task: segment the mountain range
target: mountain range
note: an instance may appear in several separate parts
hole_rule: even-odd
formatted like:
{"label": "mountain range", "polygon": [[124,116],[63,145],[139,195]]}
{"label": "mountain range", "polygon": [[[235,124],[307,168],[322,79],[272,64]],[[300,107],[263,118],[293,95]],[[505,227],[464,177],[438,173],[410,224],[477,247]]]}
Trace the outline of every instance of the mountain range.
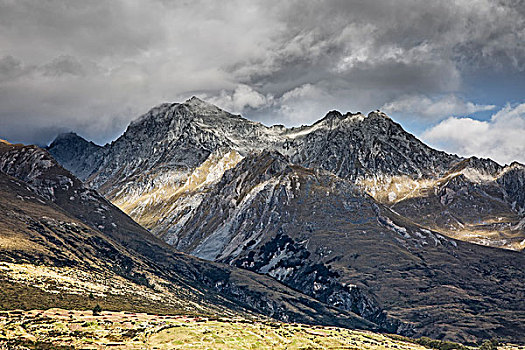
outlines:
{"label": "mountain range", "polygon": [[292,128],[276,125],[269,127],[232,114],[194,97],[185,102],[159,105],[131,123],[121,137],[102,147],[73,133],[61,134],[44,150],[35,146],[0,144],[0,165],[3,196],[1,231],[7,238],[0,256],[4,262],[25,261],[34,265],[67,266],[78,272],[115,276],[144,308],[157,309],[159,295],[168,295],[172,305],[161,310],[172,311],[191,304],[195,312],[259,314],[287,321],[337,325],[468,342],[494,337],[525,343],[525,253],[525,166],[518,163],[502,166],[489,159],[464,158],[430,148],[380,111],[365,114],[333,111],[314,124]]}
{"label": "mountain range", "polygon": [[214,315],[262,315],[286,321],[316,323],[320,319],[327,324],[370,329],[382,328],[352,313],[342,314],[337,310],[284,286],[272,279],[255,273],[221,264],[207,262],[179,252],[155,237],[117,208],[62,167],[44,150],[35,146],[14,145],[2,141],[0,145],[0,209],[2,213],[0,220],[1,245],[0,254],[1,277],[0,300],[3,309],[56,307],[71,308],[100,303],[107,309],[154,312]]}
{"label": "mountain range", "polygon": [[518,250],[525,248],[525,233],[524,229],[525,197],[523,190],[525,178],[525,167],[517,162],[504,167],[488,159],[470,158],[466,159],[430,148],[409,133],[383,113],[376,111],[368,114],[331,112],[313,125],[289,129],[279,125],[270,127],[233,115],[195,97],[183,103],[164,104],[154,108],[130,124],[124,134],[113,142],[103,147],[92,144],[73,133],[60,135],[47,149],[64,166],[123,210],[142,225],[169,242],[177,239],[179,230],[201,201],[205,192],[219,181],[225,171],[233,167],[250,153],[265,150],[275,151],[286,157],[290,163],[309,168],[323,169],[342,179],[350,181],[376,200],[415,222],[445,235],[475,243]]}

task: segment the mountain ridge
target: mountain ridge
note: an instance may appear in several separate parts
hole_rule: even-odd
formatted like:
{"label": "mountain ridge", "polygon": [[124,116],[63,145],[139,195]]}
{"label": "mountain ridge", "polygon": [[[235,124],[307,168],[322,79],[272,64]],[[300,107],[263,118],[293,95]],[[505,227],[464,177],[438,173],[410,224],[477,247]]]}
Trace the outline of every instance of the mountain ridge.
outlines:
{"label": "mountain ridge", "polygon": [[[296,128],[268,127],[221,110],[195,98],[185,103],[159,105],[131,124],[123,135],[97,152],[97,164],[86,179],[88,186],[96,189],[155,235],[180,250],[213,261],[217,261],[268,275],[324,303],[345,311],[353,311],[372,321],[389,324],[381,309],[414,326],[415,333],[462,341],[474,341],[477,337],[506,336],[519,337],[523,306],[511,296],[521,293],[524,252],[511,252],[525,248],[525,227],[522,209],[525,167],[517,163],[504,167],[489,160],[457,157],[427,146],[380,111],[367,114],[331,112],[314,124]],[[494,317],[487,315],[492,306],[496,309]],[[54,149],[49,148],[51,154],[63,154]]]}
{"label": "mountain ridge", "polygon": [[[35,146],[1,144],[0,149],[0,208],[5,215],[0,219],[0,232],[4,243],[0,249],[0,262],[2,266],[0,283],[9,287],[2,289],[2,307],[22,306],[34,308],[48,302],[55,306],[85,305],[91,303],[87,295],[92,285],[108,289],[103,300],[110,308],[135,307],[124,300],[133,300],[141,310],[169,312],[188,310],[195,312],[256,315],[260,314],[287,321],[300,321],[308,323],[324,322],[335,325],[376,329],[381,327],[349,312],[343,313],[296,291],[290,289],[270,278],[212,262],[207,262],[176,251],[171,247],[149,233],[93,190],[87,188],[69,172],[58,165],[47,152]],[[49,277],[45,283],[51,286],[43,289],[19,281],[8,273],[24,269],[23,263],[31,265]],[[80,298],[70,282],[66,283],[73,291],[72,296],[55,298],[55,275],[70,281],[73,276],[93,276],[84,281],[80,279],[78,284],[88,286],[80,289]],[[23,290],[30,287],[42,300],[19,299],[11,290]],[[111,288],[99,286],[107,278],[115,282]],[[165,304],[158,302],[165,293]],[[98,274],[106,275],[102,280]],[[67,289],[62,293],[69,294]]]}
{"label": "mountain ridge", "polygon": [[[207,159],[211,161],[230,150],[238,153],[237,160],[254,151],[265,149],[276,150],[289,158],[292,163],[307,167],[322,168],[340,177],[354,181],[377,200],[389,205],[396,205],[401,198],[420,196],[421,188],[436,187],[437,183],[446,181],[447,174],[468,168],[484,172],[488,166],[494,174],[495,168],[505,176],[500,179],[493,176],[500,198],[509,205],[504,211],[504,221],[515,227],[519,222],[525,207],[525,199],[520,190],[523,186],[525,167],[517,162],[504,167],[488,159],[462,158],[429,148],[380,111],[371,112],[366,116],[360,113],[330,111],[325,117],[311,125],[294,128],[275,126],[269,127],[226,112],[193,96],[184,103],[161,104],[135,120],[118,139],[90,154],[82,164],[70,169],[91,186],[132,215],[139,222],[162,235],[171,229],[166,222],[158,224],[149,219],[140,219],[144,210],[137,208],[138,197],[143,202],[158,201],[153,195],[166,186],[181,189]],[[480,231],[471,225],[464,233],[454,236],[482,244],[491,244],[484,236],[498,236],[498,229],[489,225]],[[66,168],[72,160],[80,159],[73,152],[68,152],[69,145],[54,144],[47,148]],[[496,245],[516,249],[523,249],[519,236],[525,238],[525,231],[517,235],[510,234],[510,240],[499,234]],[[432,228],[446,234],[457,227],[434,221]],[[170,225],[177,228],[184,215],[175,208]],[[468,180],[475,186],[486,183],[485,178],[469,176]],[[447,206],[436,210],[447,215]],[[235,161],[228,161],[227,168],[235,165]],[[187,201],[175,207],[187,207]],[[459,217],[452,220],[465,221]]]}

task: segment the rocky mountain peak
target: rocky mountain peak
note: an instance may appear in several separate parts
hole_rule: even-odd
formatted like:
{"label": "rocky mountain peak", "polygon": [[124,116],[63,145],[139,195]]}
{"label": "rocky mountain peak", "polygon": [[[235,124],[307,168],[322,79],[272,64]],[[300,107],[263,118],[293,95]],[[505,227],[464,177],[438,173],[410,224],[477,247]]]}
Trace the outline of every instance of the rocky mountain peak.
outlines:
{"label": "rocky mountain peak", "polygon": [[74,132],[65,132],[67,133],[62,133],[57,136],[49,146],[48,148],[59,148],[65,146],[69,148],[73,147],[77,148],[79,147],[100,148],[102,147],[94,143],[85,139]]}
{"label": "rocky mountain peak", "polygon": [[[413,136],[406,132],[403,128],[384,113],[378,110],[369,113],[365,115],[360,112],[353,113],[351,112],[342,113],[336,110],[332,110],[326,114],[327,115],[310,126],[302,126],[303,134],[307,131],[315,131],[326,127],[329,130],[346,130],[345,133],[360,134],[366,134],[373,139],[380,134],[385,134],[386,131],[392,130],[401,135],[406,139]],[[351,135],[346,136],[351,137]]]}
{"label": "rocky mountain peak", "polygon": [[342,119],[343,117],[342,113],[336,110],[331,110],[333,111],[329,111],[323,119],[321,119],[321,121],[326,120],[333,120]]}
{"label": "rocky mountain peak", "polygon": [[55,139],[55,141],[66,140],[70,139],[81,138],[77,133],[70,131],[71,132],[67,132],[59,134]]}
{"label": "rocky mountain peak", "polygon": [[381,110],[377,110],[375,111],[369,112],[368,117],[384,118],[388,120],[392,120],[391,119],[388,115],[383,112],[379,111]]}
{"label": "rocky mountain peak", "polygon": [[473,170],[485,175],[491,176],[495,176],[504,168],[493,160],[486,158],[478,158],[474,156],[463,160],[451,168],[451,172],[457,172],[464,171]]}
{"label": "rocky mountain peak", "polygon": [[255,124],[240,116],[231,114],[210,103],[208,103],[194,96],[182,103],[164,103],[153,108],[130,124],[125,132],[116,142],[118,143],[120,139],[128,139],[142,142],[151,143],[169,141],[176,139],[181,136],[198,133],[204,131],[215,133],[226,132],[234,128],[240,129],[239,124]]}
{"label": "rocky mountain peak", "polygon": [[367,116],[362,115],[361,112],[354,113],[350,112],[347,112],[344,114],[336,110],[332,110],[326,114],[326,116],[321,119],[313,124],[312,126],[319,125],[327,125],[330,127],[335,127],[344,123],[355,122],[355,121],[359,122],[364,120]]}
{"label": "rocky mountain peak", "polygon": [[233,117],[233,115],[221,109],[215,105],[202,100],[195,96],[194,96],[184,102],[183,106],[187,107],[189,111],[190,111],[194,114],[204,116],[227,117]]}
{"label": "rocky mountain peak", "polygon": [[67,169],[73,169],[76,176],[83,180],[84,180],[90,175],[93,168],[93,164],[98,164],[99,157],[98,156],[99,151],[103,150],[103,147],[85,139],[73,132],[59,134],[51,144],[46,148],[49,152],[61,165]]}
{"label": "rocky mountain peak", "polygon": [[192,98],[187,99],[184,103],[185,104],[188,106],[192,106],[209,107],[216,107],[216,106],[201,99],[195,96],[190,97]]}

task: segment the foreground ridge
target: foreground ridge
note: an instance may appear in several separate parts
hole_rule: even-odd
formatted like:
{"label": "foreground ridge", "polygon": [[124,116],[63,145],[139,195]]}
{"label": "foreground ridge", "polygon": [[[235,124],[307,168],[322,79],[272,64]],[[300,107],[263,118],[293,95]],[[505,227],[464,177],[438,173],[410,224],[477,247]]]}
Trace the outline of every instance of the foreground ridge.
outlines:
{"label": "foreground ridge", "polygon": [[92,189],[88,188],[61,166],[45,151],[35,146],[0,145],[0,231],[2,242],[0,249],[0,308],[75,307],[93,307],[96,302],[110,310],[131,310],[161,313],[186,313],[216,315],[243,315],[253,317],[269,316],[284,321],[315,323],[370,329],[381,329],[379,325],[367,321],[352,312],[342,312],[277,282],[271,278],[229,266],[201,260],[177,251],[151,234]]}
{"label": "foreground ridge", "polygon": [[[72,310],[50,309],[26,311],[14,310],[0,314],[0,327],[8,332],[8,336],[0,336],[0,342],[9,346],[26,346],[30,348],[36,344],[40,346],[67,346],[75,349],[90,347],[119,347],[129,349],[140,349],[158,347],[190,347],[227,349],[236,348],[278,349],[328,348],[332,349],[339,348],[396,349],[412,350],[427,349],[426,345],[432,342],[446,348],[467,349],[464,345],[425,339],[414,339],[383,334],[332,327],[313,326],[302,324],[288,324],[265,320],[254,321],[239,317],[198,317],[185,315],[173,316],[162,316],[140,313],[102,311],[99,316],[93,316],[91,312]],[[521,349],[510,345],[500,344],[499,349]]]}

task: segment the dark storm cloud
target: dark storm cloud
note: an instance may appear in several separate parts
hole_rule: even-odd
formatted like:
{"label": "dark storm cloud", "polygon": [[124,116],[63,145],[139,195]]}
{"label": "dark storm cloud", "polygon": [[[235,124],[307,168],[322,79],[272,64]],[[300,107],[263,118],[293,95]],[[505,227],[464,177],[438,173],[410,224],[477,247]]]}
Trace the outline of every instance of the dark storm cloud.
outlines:
{"label": "dark storm cloud", "polygon": [[[364,112],[384,106],[392,112],[431,123],[449,117],[493,108],[491,101],[471,103],[466,96],[463,73],[476,74],[477,70],[503,70],[522,74],[525,67],[525,18],[523,1],[379,1],[176,1],[16,1],[0,0],[0,137],[15,141],[48,143],[57,131],[74,130],[98,142],[108,141],[122,131],[128,122],[154,105],[166,101],[179,101],[194,94],[205,97],[221,106],[269,123],[299,124],[314,121],[329,109],[360,110]],[[446,106],[446,114],[439,113],[439,106]]]}

